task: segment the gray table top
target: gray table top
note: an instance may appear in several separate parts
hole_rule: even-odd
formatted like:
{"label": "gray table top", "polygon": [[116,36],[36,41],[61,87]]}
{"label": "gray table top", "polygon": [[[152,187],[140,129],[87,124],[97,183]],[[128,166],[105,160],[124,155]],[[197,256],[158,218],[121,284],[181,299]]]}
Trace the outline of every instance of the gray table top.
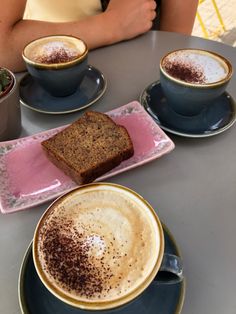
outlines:
{"label": "gray table top", "polygon": [[[150,163],[109,179],[108,181],[117,183],[130,187],[139,193],[149,201],[157,211],[160,218],[169,228],[175,237],[183,255],[187,284],[183,314],[216,313],[232,314],[236,312],[235,286],[236,282],[236,253],[235,246],[236,230],[235,226],[236,218],[236,168],[235,164],[236,148],[235,142],[236,134],[236,125],[225,132],[213,137],[197,139],[183,138],[169,134],[176,146],[175,150],[165,156]],[[108,88],[103,98],[93,105],[92,109],[104,112],[137,99],[144,88],[152,82],[159,78],[159,61],[162,55],[170,50],[186,47],[204,48],[222,54],[232,62],[236,70],[236,53],[235,48],[211,41],[172,33],[158,32],[150,32],[132,41],[122,43],[90,52],[89,63],[100,69],[108,79]],[[7,314],[13,314],[20,313],[17,294],[17,284],[20,265],[25,251],[32,238],[35,227],[38,220],[48,204],[13,214],[0,216],[0,246],[1,250],[0,267],[0,313]],[[22,108],[23,136],[29,135],[69,123],[79,117],[81,113],[76,113],[58,116],[41,114],[26,108]],[[236,99],[236,75],[234,75],[228,87],[228,92]]]}

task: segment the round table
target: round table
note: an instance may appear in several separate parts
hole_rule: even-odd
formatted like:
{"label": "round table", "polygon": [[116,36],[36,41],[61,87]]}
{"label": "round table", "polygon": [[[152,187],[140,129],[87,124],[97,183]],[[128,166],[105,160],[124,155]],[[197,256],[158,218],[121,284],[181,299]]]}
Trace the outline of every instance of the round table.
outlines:
{"label": "round table", "polygon": [[[128,186],[136,191],[149,201],[156,210],[161,220],[166,224],[173,234],[182,252],[186,278],[186,296],[182,314],[219,313],[231,314],[236,313],[236,299],[235,295],[236,273],[235,269],[236,261],[235,241],[236,237],[236,168],[235,164],[236,148],[235,142],[236,136],[236,125],[225,132],[213,137],[201,138],[186,138],[168,134],[174,142],[176,147],[170,154],[145,165],[112,177],[108,181]],[[220,53],[230,60],[236,70],[236,57],[235,48],[220,43],[189,36],[172,33],[152,31],[136,39],[111,46],[91,51],[89,55],[89,63],[101,70],[107,79],[107,90],[104,96],[89,109],[105,112],[134,100],[138,100],[141,92],[148,85],[159,78],[159,59],[167,52],[174,49],[190,47],[207,49]],[[38,220],[49,203],[35,208],[12,214],[0,216],[0,246],[1,250],[0,269],[0,313],[7,314],[20,313],[17,292],[17,285],[19,270],[24,253],[33,236],[34,230]],[[81,111],[63,115],[45,115],[22,107],[22,137],[72,122],[81,115]],[[236,76],[234,75],[227,89],[230,94],[236,98]]]}

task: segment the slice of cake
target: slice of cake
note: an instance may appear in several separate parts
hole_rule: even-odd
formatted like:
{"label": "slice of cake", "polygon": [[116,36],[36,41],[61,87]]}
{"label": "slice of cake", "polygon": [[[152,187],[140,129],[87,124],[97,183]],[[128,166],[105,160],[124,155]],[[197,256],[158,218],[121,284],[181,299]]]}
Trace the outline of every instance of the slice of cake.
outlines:
{"label": "slice of cake", "polygon": [[118,125],[109,117],[105,114],[91,111],[86,113],[76,121],[57,134],[41,143],[49,158],[52,162],[66,174],[72,178],[76,183],[81,184],[92,182],[98,177],[104,174],[120,164],[124,160],[130,158],[134,153],[133,145],[130,137],[126,129],[122,126]]}

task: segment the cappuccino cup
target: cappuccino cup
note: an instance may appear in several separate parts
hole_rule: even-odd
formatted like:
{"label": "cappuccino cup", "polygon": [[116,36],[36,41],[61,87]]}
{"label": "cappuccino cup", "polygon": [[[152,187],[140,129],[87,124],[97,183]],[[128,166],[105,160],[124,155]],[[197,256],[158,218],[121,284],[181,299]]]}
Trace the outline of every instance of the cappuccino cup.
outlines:
{"label": "cappuccino cup", "polygon": [[[183,269],[181,261],[177,256],[164,254],[164,238],[162,226],[159,219],[150,204],[135,192],[123,186],[109,183],[92,183],[77,188],[57,199],[44,213],[36,228],[33,241],[33,258],[35,267],[40,279],[49,291],[59,299],[68,304],[81,309],[98,311],[107,310],[109,314],[111,309],[123,306],[137,297],[150,285],[160,270],[173,274],[175,282],[183,280]],[[172,283],[170,278],[166,283]]]}
{"label": "cappuccino cup", "polygon": [[40,85],[44,89],[53,96],[60,97],[71,95],[76,91],[84,76],[85,71],[87,67],[88,51],[86,43],[81,39],[72,36],[64,35],[56,35],[39,38],[31,42],[23,49],[22,56],[26,64],[26,68],[31,75]]}
{"label": "cappuccino cup", "polygon": [[214,52],[198,49],[192,49],[180,49],[168,53],[160,60],[160,82],[163,91],[171,108],[178,114],[186,116],[193,116],[198,114],[205,108],[214,103],[214,100],[220,96],[225,90],[232,76],[233,71],[231,63],[224,57]]}

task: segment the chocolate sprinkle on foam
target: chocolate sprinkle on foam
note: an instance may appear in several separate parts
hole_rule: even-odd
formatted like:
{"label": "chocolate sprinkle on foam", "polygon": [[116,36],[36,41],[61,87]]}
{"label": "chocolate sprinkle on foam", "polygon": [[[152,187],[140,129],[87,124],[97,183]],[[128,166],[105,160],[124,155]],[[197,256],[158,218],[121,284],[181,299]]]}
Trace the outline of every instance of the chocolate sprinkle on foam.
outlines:
{"label": "chocolate sprinkle on foam", "polygon": [[76,191],[76,196],[65,200],[51,208],[39,225],[35,245],[38,270],[42,275],[42,279],[45,284],[50,286],[56,295],[69,297],[79,302],[104,304],[121,298],[138,290],[148,277],[156,263],[160,246],[156,229],[156,223],[149,213],[149,209],[132,199],[124,193],[117,192],[115,188],[110,189],[102,187],[99,189],[88,188],[85,193],[83,189]]}
{"label": "chocolate sprinkle on foam", "polygon": [[50,64],[63,63],[71,61],[75,59],[76,59],[77,55],[74,55],[67,51],[65,48],[62,47],[58,49],[55,49],[51,52],[52,53],[47,55],[47,54],[41,56],[37,59],[37,63],[38,62],[46,64]]}
{"label": "chocolate sprinkle on foam", "polygon": [[74,47],[69,47],[67,44],[60,41],[53,41],[45,44],[41,46],[39,51],[35,58],[34,58],[36,62],[38,62],[46,64],[50,64],[63,63],[71,61],[75,59],[80,55],[80,51]]}
{"label": "chocolate sprinkle on foam", "polygon": [[41,247],[40,249],[43,254],[45,262],[45,271],[48,272],[61,287],[69,292],[73,291],[81,296],[88,298],[92,298],[93,296],[100,297],[102,293],[110,290],[109,280],[113,275],[108,265],[104,265],[103,258],[94,256],[90,252],[90,243],[86,239],[84,234],[77,231],[73,226],[72,222],[68,221],[64,222],[63,226],[59,226],[57,221],[50,221],[50,227],[45,229],[43,235],[44,241],[41,242]]}
{"label": "chocolate sprinkle on foam", "polygon": [[167,73],[173,77],[188,83],[193,83],[202,84],[206,82],[206,80],[202,68],[188,62],[181,61],[175,60],[171,61],[166,61],[164,65],[164,68]]}

